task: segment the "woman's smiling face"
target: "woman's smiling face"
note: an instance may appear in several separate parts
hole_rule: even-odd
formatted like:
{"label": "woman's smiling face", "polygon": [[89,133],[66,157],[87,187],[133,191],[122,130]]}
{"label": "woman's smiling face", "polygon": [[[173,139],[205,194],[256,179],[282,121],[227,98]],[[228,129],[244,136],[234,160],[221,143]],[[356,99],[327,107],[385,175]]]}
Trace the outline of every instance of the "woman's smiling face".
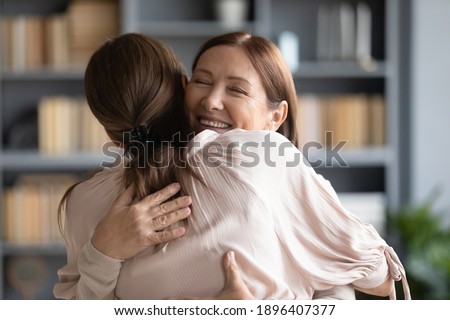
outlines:
{"label": "woman's smiling face", "polygon": [[210,48],[203,53],[198,62],[191,78],[186,87],[185,105],[190,123],[196,133],[209,129],[221,133],[237,128],[249,130],[277,130],[272,120],[275,109],[269,108],[269,103],[259,75],[242,48],[223,45]]}

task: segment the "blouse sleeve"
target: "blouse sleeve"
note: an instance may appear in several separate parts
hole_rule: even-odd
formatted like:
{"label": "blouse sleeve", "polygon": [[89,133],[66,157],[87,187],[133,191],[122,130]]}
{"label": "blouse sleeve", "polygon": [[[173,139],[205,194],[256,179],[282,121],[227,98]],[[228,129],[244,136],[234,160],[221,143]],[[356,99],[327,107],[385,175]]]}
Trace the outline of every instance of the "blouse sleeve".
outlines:
{"label": "blouse sleeve", "polygon": [[89,240],[82,249],[78,262],[78,268],[80,272],[80,277],[77,286],[77,299],[115,299],[114,292],[123,261],[109,257],[96,250]]}
{"label": "blouse sleeve", "polygon": [[91,300],[96,299],[115,299],[114,292],[121,267],[122,261],[108,257],[97,251],[89,240],[83,247],[78,257],[76,265],[68,264],[58,271],[59,282],[55,285],[54,290],[55,297],[65,299]]}
{"label": "blouse sleeve", "polygon": [[[309,256],[309,261],[326,267],[320,272],[309,270],[317,277],[323,279],[330,284],[337,283],[341,285],[350,283],[367,288],[375,287],[381,284],[389,277],[396,281],[402,280],[405,299],[410,299],[410,294],[403,266],[393,248],[386,243],[372,225],[366,224],[355,215],[344,208],[340,202],[336,193],[329,182],[316,172],[303,157],[296,167],[285,167],[288,183],[295,192],[294,207],[298,210],[287,210],[296,227],[292,228],[291,238],[307,245],[307,250],[303,250],[302,255],[296,255],[299,264],[304,263],[304,256]],[[287,152],[300,153],[297,149],[293,147]],[[391,300],[396,298],[395,290],[390,295]],[[287,196],[286,201],[292,198]]]}
{"label": "blouse sleeve", "polygon": [[[372,225],[366,224],[355,215],[344,208],[330,183],[314,171],[298,149],[283,136],[274,132],[261,131],[257,132],[251,131],[244,140],[256,142],[253,152],[257,153],[259,161],[257,165],[250,168],[238,164],[234,170],[240,171],[238,175],[252,182],[266,201],[268,206],[272,206],[274,224],[278,237],[285,247],[290,259],[298,268],[298,272],[308,279],[315,290],[324,290],[337,285],[356,284],[361,287],[371,288],[380,285],[389,277],[396,281],[402,280],[406,299],[411,299],[404,269],[394,250],[382,238]],[[234,151],[233,156],[241,157],[240,162],[246,164],[244,155]],[[236,132],[234,136],[230,135],[231,141],[239,141],[239,135],[243,133]],[[395,292],[389,297],[395,300]],[[267,148],[260,148],[264,142]]]}
{"label": "blouse sleeve", "polygon": [[96,176],[76,186],[69,196],[66,208],[64,232],[63,236],[66,248],[67,264],[58,270],[58,280],[53,289],[54,297],[61,299],[114,299],[115,288],[122,265],[122,260],[111,258],[96,250],[91,241],[92,235],[99,220],[113,201],[116,190],[107,189],[102,186],[120,186],[120,175],[106,172]]}

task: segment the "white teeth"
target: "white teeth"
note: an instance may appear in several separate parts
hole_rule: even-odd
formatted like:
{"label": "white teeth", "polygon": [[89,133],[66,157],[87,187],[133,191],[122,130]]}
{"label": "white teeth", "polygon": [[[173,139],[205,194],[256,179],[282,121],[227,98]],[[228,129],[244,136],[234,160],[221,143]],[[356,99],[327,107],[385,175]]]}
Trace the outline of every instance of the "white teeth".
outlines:
{"label": "white teeth", "polygon": [[220,128],[226,128],[230,127],[230,125],[222,122],[215,121],[211,121],[203,119],[200,119],[200,123],[204,125],[206,125],[211,127]]}

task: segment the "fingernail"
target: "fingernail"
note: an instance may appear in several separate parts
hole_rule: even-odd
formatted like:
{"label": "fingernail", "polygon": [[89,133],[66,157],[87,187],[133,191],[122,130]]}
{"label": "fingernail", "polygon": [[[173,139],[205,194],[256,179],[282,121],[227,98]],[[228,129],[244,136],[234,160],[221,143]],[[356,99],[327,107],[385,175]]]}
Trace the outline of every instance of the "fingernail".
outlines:
{"label": "fingernail", "polygon": [[174,189],[175,190],[179,190],[180,188],[180,184],[176,182],[174,183],[172,184],[174,185],[172,185]]}
{"label": "fingernail", "polygon": [[235,256],[234,251],[229,251],[228,254],[230,260],[235,260]]}

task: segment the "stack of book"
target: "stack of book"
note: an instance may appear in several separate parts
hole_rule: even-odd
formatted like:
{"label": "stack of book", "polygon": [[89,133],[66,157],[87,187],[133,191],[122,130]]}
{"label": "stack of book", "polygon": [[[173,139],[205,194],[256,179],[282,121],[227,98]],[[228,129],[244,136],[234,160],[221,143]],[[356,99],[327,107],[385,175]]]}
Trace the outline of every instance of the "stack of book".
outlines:
{"label": "stack of book", "polygon": [[69,47],[71,54],[71,63],[74,65],[84,66],[93,52],[106,40],[119,32],[119,9],[117,1],[94,0],[72,0],[67,11],[69,27],[68,36],[70,40]]}
{"label": "stack of book", "polygon": [[[298,96],[300,110],[299,121],[301,145],[312,141],[320,143],[324,148],[333,146],[342,141],[346,142],[343,148],[350,149],[369,147],[380,147],[385,145],[385,101],[383,95],[350,94],[340,95],[320,96],[308,94]],[[331,135],[326,135],[326,132],[331,132]]]}
{"label": "stack of book", "polygon": [[67,96],[57,95],[59,96],[43,96],[39,102],[38,109],[38,147],[40,152],[46,154],[65,154],[81,152],[101,153],[104,147],[110,140],[104,128],[93,115],[90,110],[85,99]]}
{"label": "stack of book", "polygon": [[91,54],[107,39],[119,33],[119,8],[116,0],[74,0],[69,3],[67,11],[44,16],[28,15],[3,16],[0,20],[2,60],[2,65],[5,69],[15,71],[23,71],[47,68],[61,69],[74,68],[81,68],[85,66]]}
{"label": "stack of book", "polygon": [[14,185],[4,189],[4,219],[5,223],[3,232],[5,241],[9,243],[20,244],[46,244],[61,243],[62,238],[58,223],[57,213],[59,202],[68,188],[78,180],[74,175],[64,174],[29,174],[20,176]]}
{"label": "stack of book", "polygon": [[354,5],[344,1],[330,4],[323,4],[319,5],[317,20],[317,59],[320,61],[354,61],[359,63],[361,67],[370,71],[374,66],[374,60],[372,56],[372,13],[370,8],[365,2],[360,2]]}

